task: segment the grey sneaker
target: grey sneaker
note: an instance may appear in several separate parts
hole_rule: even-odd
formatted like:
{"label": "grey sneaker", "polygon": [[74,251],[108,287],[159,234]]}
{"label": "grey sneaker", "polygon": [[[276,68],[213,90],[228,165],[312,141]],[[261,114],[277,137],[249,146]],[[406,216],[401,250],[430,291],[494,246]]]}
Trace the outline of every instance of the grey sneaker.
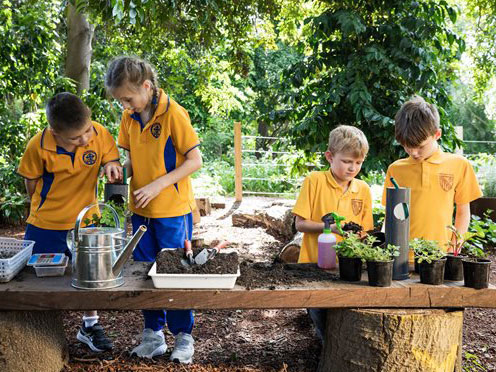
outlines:
{"label": "grey sneaker", "polygon": [[194,340],[191,335],[186,333],[181,332],[175,336],[175,343],[173,351],[170,356],[170,360],[177,363],[181,363],[188,364],[192,362],[192,357],[194,353]]}
{"label": "grey sneaker", "polygon": [[136,347],[131,351],[131,355],[135,354],[136,356],[144,358],[154,358],[152,357],[165,354],[167,347],[165,340],[164,335],[162,331],[157,335],[152,329],[144,328],[143,335],[141,344]]}

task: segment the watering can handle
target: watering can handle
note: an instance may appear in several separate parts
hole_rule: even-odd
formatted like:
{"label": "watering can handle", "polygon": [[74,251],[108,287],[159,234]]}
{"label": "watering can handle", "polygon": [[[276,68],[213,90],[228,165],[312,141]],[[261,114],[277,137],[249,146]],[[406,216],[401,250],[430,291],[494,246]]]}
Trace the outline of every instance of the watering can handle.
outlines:
{"label": "watering can handle", "polygon": [[87,211],[96,206],[97,206],[102,209],[107,208],[111,210],[113,214],[114,218],[115,226],[120,229],[120,224],[119,217],[117,213],[114,208],[107,204],[103,203],[95,203],[90,205],[89,205],[82,210],[81,211],[78,216],[75,224],[74,235],[74,242],[78,242],[79,240],[79,231],[81,223],[81,221],[87,212]]}

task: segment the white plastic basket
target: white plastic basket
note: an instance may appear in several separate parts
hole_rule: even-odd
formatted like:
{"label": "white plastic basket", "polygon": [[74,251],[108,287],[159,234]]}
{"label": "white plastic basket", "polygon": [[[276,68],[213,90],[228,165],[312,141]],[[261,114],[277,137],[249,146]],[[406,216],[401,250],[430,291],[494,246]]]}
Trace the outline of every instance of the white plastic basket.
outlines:
{"label": "white plastic basket", "polygon": [[0,237],[0,251],[15,253],[14,256],[7,259],[0,259],[0,282],[4,283],[9,281],[19,273],[26,264],[32,254],[32,250],[35,243],[34,241],[26,240],[19,240],[12,238],[8,238]]}

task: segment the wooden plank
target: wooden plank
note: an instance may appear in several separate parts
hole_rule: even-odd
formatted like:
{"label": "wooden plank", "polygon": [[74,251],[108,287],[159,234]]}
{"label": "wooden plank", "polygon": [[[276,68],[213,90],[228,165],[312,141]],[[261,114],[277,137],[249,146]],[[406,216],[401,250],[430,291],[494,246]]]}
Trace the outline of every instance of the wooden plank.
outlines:
{"label": "wooden plank", "polygon": [[235,201],[242,201],[242,153],[241,122],[234,122],[234,135],[235,169]]}
{"label": "wooden plank", "polygon": [[363,280],[357,283],[348,283],[339,281],[311,283],[296,283],[290,288],[278,286],[273,290],[266,288],[249,290],[238,285],[233,290],[174,290],[154,288],[151,280],[146,278],[146,271],[143,264],[134,263],[127,266],[125,272],[125,284],[119,288],[104,290],[78,290],[70,286],[71,278],[69,272],[63,277],[37,278],[31,268],[26,268],[16,280],[0,285],[0,310],[126,310],[167,308],[172,309],[245,309],[268,308],[304,308],[313,307],[336,308],[426,308],[473,307],[496,308],[496,287],[479,290],[465,288],[461,282],[438,286],[432,286],[420,284],[417,277],[404,281],[393,282],[393,286],[388,288],[371,287]]}

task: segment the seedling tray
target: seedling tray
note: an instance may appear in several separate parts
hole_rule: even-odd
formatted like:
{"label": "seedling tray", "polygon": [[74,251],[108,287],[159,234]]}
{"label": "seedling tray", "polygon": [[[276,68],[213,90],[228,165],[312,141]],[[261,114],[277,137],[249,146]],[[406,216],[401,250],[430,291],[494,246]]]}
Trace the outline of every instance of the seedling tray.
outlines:
{"label": "seedling tray", "polygon": [[26,240],[16,240],[18,239],[0,237],[0,251],[10,253],[15,253],[12,257],[5,259],[0,259],[0,282],[3,283],[8,282],[18,274],[23,269],[31,255],[33,247],[35,243],[34,241]]}
{"label": "seedling tray", "polygon": [[239,266],[236,274],[164,274],[156,272],[156,263],[154,263],[148,274],[152,279],[155,288],[182,289],[231,289],[234,287],[236,280],[240,275]]}

